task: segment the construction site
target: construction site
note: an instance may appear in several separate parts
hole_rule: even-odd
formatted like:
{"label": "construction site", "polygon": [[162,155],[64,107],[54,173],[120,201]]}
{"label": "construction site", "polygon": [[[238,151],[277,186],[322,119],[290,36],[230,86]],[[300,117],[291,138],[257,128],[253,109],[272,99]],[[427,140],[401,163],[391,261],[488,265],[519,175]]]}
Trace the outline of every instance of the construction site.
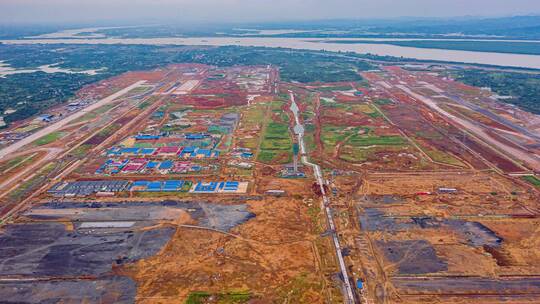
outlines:
{"label": "construction site", "polygon": [[433,71],[420,71],[382,64],[376,71],[360,73],[364,81],[302,84],[281,81],[277,66],[239,66],[224,68],[198,64],[176,64],[150,71],[132,72],[85,87],[70,104],[54,108],[46,120],[34,117],[8,129],[0,151],[0,224],[0,293],[15,302],[200,303],[537,303],[540,296],[540,219],[540,116],[498,102],[489,92],[462,84]]}

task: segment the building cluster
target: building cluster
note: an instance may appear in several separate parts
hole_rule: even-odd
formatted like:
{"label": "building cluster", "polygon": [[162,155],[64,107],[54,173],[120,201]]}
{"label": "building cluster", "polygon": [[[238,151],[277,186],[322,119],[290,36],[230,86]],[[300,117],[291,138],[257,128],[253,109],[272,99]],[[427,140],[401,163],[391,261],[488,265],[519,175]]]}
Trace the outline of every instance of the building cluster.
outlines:
{"label": "building cluster", "polygon": [[131,159],[118,160],[110,159],[106,160],[105,163],[98,168],[95,173],[98,174],[112,175],[119,174],[182,174],[202,171],[206,168],[190,161],[181,161],[165,160],[161,161],[157,160],[150,160],[143,158],[135,158]]}
{"label": "building cluster", "polygon": [[139,148],[135,147],[129,148],[116,147],[107,151],[107,156],[112,157],[117,157],[121,156],[126,157],[141,157],[164,158],[176,157],[186,159],[193,159],[216,158],[220,156],[220,151],[212,149],[205,149],[192,146],[165,146],[167,147],[151,148]]}
{"label": "building cluster", "polygon": [[149,181],[145,180],[132,181],[124,180],[115,180],[113,181],[83,181],[59,182],[49,189],[48,193],[56,197],[85,197],[93,195],[100,196],[114,196],[118,193],[123,192],[185,192],[203,194],[234,193],[246,193],[249,183],[236,181],[213,181],[209,182],[201,181],[195,182],[180,180]]}

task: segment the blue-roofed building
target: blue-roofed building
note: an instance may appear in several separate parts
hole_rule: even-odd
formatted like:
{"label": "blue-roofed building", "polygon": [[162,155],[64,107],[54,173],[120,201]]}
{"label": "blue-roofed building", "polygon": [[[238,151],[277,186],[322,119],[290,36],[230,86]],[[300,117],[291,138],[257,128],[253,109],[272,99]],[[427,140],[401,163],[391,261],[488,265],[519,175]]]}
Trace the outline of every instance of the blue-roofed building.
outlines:
{"label": "blue-roofed building", "polygon": [[206,136],[205,134],[201,133],[186,133],[185,136],[186,139],[189,140],[200,140],[205,138]]}
{"label": "blue-roofed building", "polygon": [[137,140],[156,140],[160,138],[160,136],[158,135],[153,135],[139,134],[141,135],[136,135],[134,138]]}
{"label": "blue-roofed building", "polygon": [[156,182],[152,182],[148,183],[147,187],[147,191],[152,192],[157,192],[161,191],[162,187],[162,183],[158,181]]}
{"label": "blue-roofed building", "polygon": [[253,153],[249,152],[242,152],[241,155],[242,158],[248,159],[253,157]]}
{"label": "blue-roofed building", "polygon": [[176,180],[167,180],[169,181],[165,181],[163,185],[163,191],[177,191],[181,190],[182,186],[184,185],[184,181]]}
{"label": "blue-roofed building", "polygon": [[164,161],[160,164],[159,169],[160,170],[168,170],[172,168],[174,164],[173,161],[167,160],[165,161]]}
{"label": "blue-roofed building", "polygon": [[195,147],[191,146],[187,146],[182,149],[179,155],[179,157],[184,158],[191,157],[192,153],[196,151],[198,149]]}
{"label": "blue-roofed building", "polygon": [[222,185],[220,185],[220,190],[222,190],[224,192],[234,192],[238,191],[239,186],[239,182],[234,182],[228,181],[226,182],[222,182]]}
{"label": "blue-roofed building", "polygon": [[160,163],[155,161],[151,161],[147,164],[146,168],[149,169],[153,169],[157,168],[160,164]]}
{"label": "blue-roofed building", "polygon": [[142,191],[146,190],[147,186],[149,182],[147,181],[141,180],[143,181],[136,181],[131,184],[130,191]]}
{"label": "blue-roofed building", "polygon": [[104,170],[106,167],[106,165],[101,165],[95,172],[95,174],[102,174]]}
{"label": "blue-roofed building", "polygon": [[133,182],[132,186],[147,186],[149,182],[150,181],[146,181],[142,180],[141,181],[137,181]]}
{"label": "blue-roofed building", "polygon": [[198,158],[210,158],[212,154],[212,150],[206,149],[198,149],[196,152],[192,153],[192,155],[195,154],[194,156]]}
{"label": "blue-roofed building", "polygon": [[140,148],[139,154],[142,155],[151,155],[157,150],[154,148],[142,148],[141,150]]}
{"label": "blue-roofed building", "polygon": [[216,192],[217,188],[218,188],[219,184],[218,182],[213,182],[207,183],[199,182],[195,187],[194,191],[192,192],[201,193],[211,193]]}

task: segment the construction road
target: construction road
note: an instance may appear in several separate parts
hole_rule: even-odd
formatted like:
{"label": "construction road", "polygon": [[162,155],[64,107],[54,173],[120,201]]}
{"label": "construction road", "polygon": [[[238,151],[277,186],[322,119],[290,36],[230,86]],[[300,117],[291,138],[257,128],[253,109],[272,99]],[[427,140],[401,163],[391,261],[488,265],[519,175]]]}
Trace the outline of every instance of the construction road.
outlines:
{"label": "construction road", "polygon": [[299,109],[295,101],[294,94],[289,91],[291,101],[291,105],[290,109],[293,113],[295,118],[295,123],[294,132],[297,136],[300,149],[302,163],[313,168],[314,174],[321,191],[323,200],[322,199],[321,207],[325,212],[329,226],[329,230],[330,230],[339,264],[341,274],[343,278],[343,286],[345,303],[350,304],[356,303],[355,298],[349,278],[338,236],[336,231],[336,227],[333,218],[332,211],[329,206],[330,202],[324,188],[324,182],[322,172],[319,165],[309,162],[306,152],[304,140],[304,128],[299,119],[298,113]]}

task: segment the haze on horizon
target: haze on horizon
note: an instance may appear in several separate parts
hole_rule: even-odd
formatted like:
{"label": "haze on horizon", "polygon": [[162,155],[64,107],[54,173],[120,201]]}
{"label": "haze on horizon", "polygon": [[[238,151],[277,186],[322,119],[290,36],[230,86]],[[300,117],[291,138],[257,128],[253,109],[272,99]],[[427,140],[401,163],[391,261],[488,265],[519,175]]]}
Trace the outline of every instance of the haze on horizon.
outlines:
{"label": "haze on horizon", "polygon": [[110,22],[118,23],[127,22],[163,22],[196,23],[288,21],[299,20],[330,19],[348,19],[391,18],[408,16],[415,17],[437,17],[478,16],[487,17],[540,14],[540,1],[534,0],[412,0],[274,0],[110,0],[0,0],[0,23],[6,24],[27,23],[31,24],[44,23],[77,23]]}

